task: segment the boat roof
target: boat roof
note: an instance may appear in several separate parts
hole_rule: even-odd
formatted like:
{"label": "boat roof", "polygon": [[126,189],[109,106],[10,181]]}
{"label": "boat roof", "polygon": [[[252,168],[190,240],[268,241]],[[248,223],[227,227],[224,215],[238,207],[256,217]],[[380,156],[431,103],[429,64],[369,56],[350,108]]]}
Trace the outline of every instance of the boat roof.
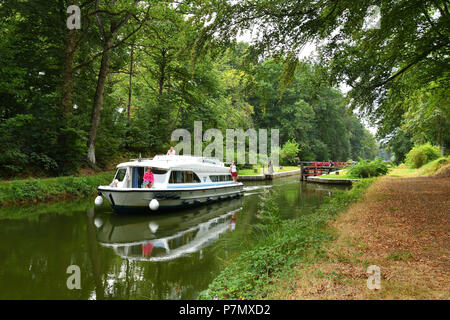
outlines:
{"label": "boat roof", "polygon": [[167,169],[178,168],[195,165],[196,166],[205,166],[224,167],[224,163],[217,158],[211,157],[204,157],[184,155],[158,155],[153,158],[137,159],[132,159],[128,162],[120,163],[116,168],[131,167],[148,167],[148,166]]}

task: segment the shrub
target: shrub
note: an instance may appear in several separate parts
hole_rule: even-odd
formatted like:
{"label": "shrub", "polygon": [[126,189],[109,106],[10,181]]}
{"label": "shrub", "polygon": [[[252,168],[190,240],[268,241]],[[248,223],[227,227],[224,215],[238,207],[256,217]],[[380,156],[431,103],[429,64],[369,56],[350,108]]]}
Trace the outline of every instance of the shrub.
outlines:
{"label": "shrub", "polygon": [[349,174],[354,177],[363,178],[374,177],[386,174],[389,170],[387,164],[383,160],[379,159],[374,160],[370,162],[360,159],[360,161],[354,166],[349,169]]}
{"label": "shrub", "polygon": [[281,163],[286,165],[287,164],[295,164],[297,163],[296,158],[300,150],[299,148],[299,144],[294,140],[288,140],[283,146],[280,152]]}
{"label": "shrub", "polygon": [[429,143],[423,145],[417,146],[411,149],[406,156],[406,160],[405,161],[406,165],[410,168],[419,168],[425,164],[431,161],[440,157],[440,152],[439,147],[433,146]]}

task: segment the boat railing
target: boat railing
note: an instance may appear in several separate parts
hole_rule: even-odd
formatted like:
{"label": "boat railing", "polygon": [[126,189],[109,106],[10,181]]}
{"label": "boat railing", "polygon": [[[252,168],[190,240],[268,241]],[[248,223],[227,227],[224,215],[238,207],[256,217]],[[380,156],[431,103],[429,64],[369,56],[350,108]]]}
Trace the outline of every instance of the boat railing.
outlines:
{"label": "boat railing", "polygon": [[194,156],[192,155],[166,155],[160,154],[162,155],[156,155],[152,158],[144,158],[130,159],[130,161],[136,161],[138,162],[146,160],[157,160],[154,158],[162,158],[159,160],[176,160],[182,158],[187,158],[185,159],[192,158],[202,160],[210,160],[215,162],[216,163],[222,163],[222,162],[219,158],[215,157]]}

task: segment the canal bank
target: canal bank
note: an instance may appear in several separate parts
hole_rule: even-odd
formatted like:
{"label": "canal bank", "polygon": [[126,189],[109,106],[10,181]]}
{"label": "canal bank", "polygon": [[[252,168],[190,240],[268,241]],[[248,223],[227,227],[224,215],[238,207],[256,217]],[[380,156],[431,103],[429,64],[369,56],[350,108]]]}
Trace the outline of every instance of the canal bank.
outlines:
{"label": "canal bank", "polygon": [[259,200],[258,223],[253,228],[252,234],[245,239],[239,239],[246,244],[246,250],[227,263],[225,267],[209,286],[200,296],[201,299],[258,299],[271,298],[280,281],[290,281],[292,273],[297,265],[315,263],[325,258],[325,244],[330,242],[334,236],[332,230],[328,227],[328,223],[336,218],[338,213],[345,209],[351,204],[362,198],[366,190],[375,179],[363,179],[353,185],[351,190],[336,193],[315,210],[298,216],[296,219],[284,220],[280,219],[280,211],[282,207],[276,200],[276,193],[272,194],[267,193]]}
{"label": "canal bank", "polygon": [[[440,172],[436,176],[420,177],[404,175],[397,169],[389,176],[381,177],[369,188],[363,200],[356,203],[338,217],[330,226],[334,231],[335,239],[326,246],[323,260],[308,264],[297,264],[293,270],[289,280],[277,279],[269,298],[276,299],[355,299],[359,300],[374,299],[450,299],[450,245],[448,237],[450,187],[449,166],[446,175]],[[367,268],[371,265],[377,266],[380,271],[380,289],[371,291],[367,286]]]}
{"label": "canal bank", "polygon": [[114,171],[108,171],[93,175],[85,176],[68,176],[52,178],[35,179],[35,178],[20,180],[5,181],[0,183],[0,207],[5,206],[18,204],[33,203],[78,198],[85,198],[96,194],[98,185],[105,185],[110,183],[114,176]]}

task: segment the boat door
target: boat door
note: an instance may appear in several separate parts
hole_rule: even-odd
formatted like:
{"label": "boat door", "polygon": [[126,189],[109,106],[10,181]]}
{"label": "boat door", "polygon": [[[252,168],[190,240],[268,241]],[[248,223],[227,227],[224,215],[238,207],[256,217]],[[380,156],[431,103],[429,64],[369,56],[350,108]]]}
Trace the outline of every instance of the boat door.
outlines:
{"label": "boat door", "polygon": [[144,167],[132,167],[132,188],[141,188],[143,181],[144,171]]}

